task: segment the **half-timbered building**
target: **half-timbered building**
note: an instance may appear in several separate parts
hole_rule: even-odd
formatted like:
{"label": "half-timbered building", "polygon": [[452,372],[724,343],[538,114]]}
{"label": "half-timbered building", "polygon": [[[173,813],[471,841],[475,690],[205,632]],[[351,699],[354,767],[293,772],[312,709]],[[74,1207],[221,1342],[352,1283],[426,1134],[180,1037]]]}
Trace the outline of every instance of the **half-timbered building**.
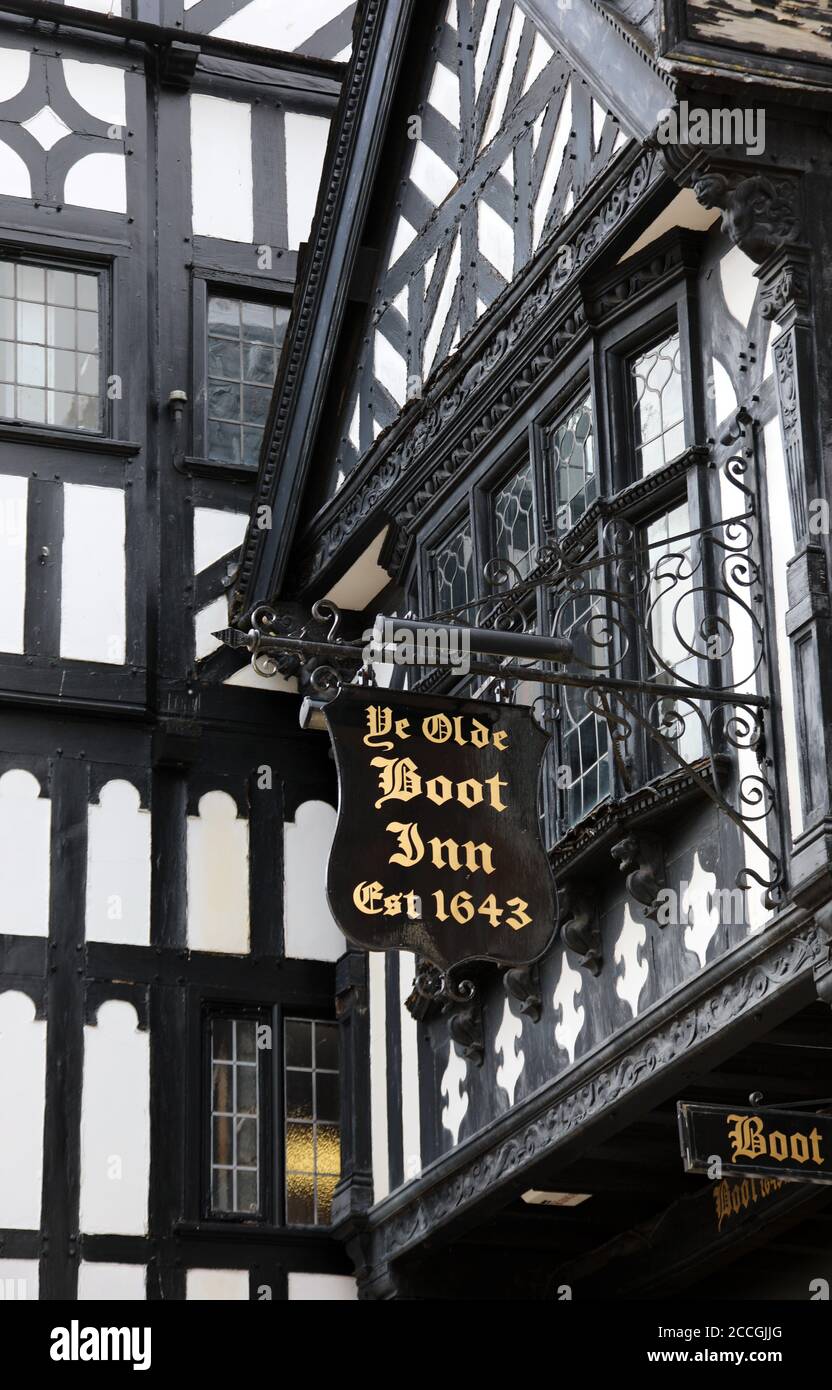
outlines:
{"label": "half-timbered building", "polygon": [[[684,1171],[677,1124],[678,1102],[818,1111],[829,1105],[832,983],[832,626],[830,622],[830,386],[832,26],[822,0],[313,0],[104,0],[87,8],[45,0],[4,0],[0,22],[0,857],[0,1278],[11,1297],[193,1299],[819,1297],[832,1279],[832,1223],[824,1184]],[[558,895],[553,945],[526,967],[477,960],[455,976],[414,951],[348,948],[325,888],[339,795],[323,712],[335,684],[524,706],[550,737],[539,788],[531,788]],[[549,638],[568,659],[466,674],[325,657],[363,641],[377,614]]]}

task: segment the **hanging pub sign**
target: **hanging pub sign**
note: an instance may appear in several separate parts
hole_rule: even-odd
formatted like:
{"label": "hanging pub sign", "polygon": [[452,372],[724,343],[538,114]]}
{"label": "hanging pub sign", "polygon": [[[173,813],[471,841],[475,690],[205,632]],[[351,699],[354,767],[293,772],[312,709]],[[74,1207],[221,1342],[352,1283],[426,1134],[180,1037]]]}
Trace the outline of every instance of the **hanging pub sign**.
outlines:
{"label": "hanging pub sign", "polygon": [[[750,1173],[791,1182],[832,1184],[832,1115],[763,1108],[729,1107],[678,1102],[678,1113],[681,1147],[685,1171],[705,1172],[712,1176],[729,1176],[733,1173]],[[721,1174],[715,1172],[715,1158],[720,1160]]]}
{"label": "hanging pub sign", "polygon": [[346,686],[324,710],[333,743],[339,782],[339,816],[328,867],[327,892],[332,913],[351,944],[369,950],[403,949],[419,953],[441,969],[477,958],[515,965],[529,964],[545,952],[556,930],[556,894],[547,854],[540,838],[538,804],[540,766],[548,738],[525,707]]}

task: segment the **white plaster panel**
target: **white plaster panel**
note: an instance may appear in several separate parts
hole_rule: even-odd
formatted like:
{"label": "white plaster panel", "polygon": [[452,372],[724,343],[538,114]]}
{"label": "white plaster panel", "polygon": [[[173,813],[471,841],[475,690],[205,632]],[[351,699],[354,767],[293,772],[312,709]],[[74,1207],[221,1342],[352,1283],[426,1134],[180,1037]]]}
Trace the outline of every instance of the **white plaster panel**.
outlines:
{"label": "white plaster panel", "polygon": [[748,325],[759,285],[759,281],[754,274],[755,266],[753,261],[741,251],[739,247],[734,246],[719,261],[719,273],[723,296],[727,307],[732,316],[744,327]]}
{"label": "white plaster panel", "polygon": [[11,935],[44,936],[48,934],[49,912],[51,802],[40,796],[40,785],[34,776],[22,769],[12,769],[0,777],[0,882],[4,885],[0,900],[0,931]]}
{"label": "white plaster panel", "polygon": [[729,374],[717,357],[711,356],[711,370],[713,382],[714,416],[714,424],[718,425],[728,417],[736,413],[738,406],[736,393]]}
{"label": "white plaster panel", "polygon": [[522,1037],[522,1021],[513,1014],[507,997],[504,1002],[502,1021],[494,1042],[495,1053],[499,1063],[496,1074],[497,1085],[505,1092],[509,1105],[514,1105],[517,1084],[524,1068],[525,1056],[523,1049],[519,1044]]}
{"label": "white plaster panel", "polygon": [[546,159],[539,189],[533,208],[533,245],[537,246],[542,236],[548,212],[558,179],[561,167],[565,158],[572,125],[572,105],[571,82],[566,88],[549,150]]}
{"label": "white plaster panel", "polygon": [[553,50],[540,32],[536,30],[523,87],[523,94],[528,91],[553,55]]}
{"label": "white plaster panel", "polygon": [[25,477],[14,475],[0,475],[0,593],[3,597],[0,606],[0,650],[21,654],[24,649],[24,622],[26,566],[26,537],[28,482]]}
{"label": "white plaster panel", "polygon": [[96,1024],[85,1026],[81,1134],[80,1225],[82,1232],[144,1235],[147,1230],[149,1166],[149,1036],[139,1029],[136,1011],[128,1001],[110,999],[99,1007]]}
{"label": "white plaster panel", "polygon": [[559,1018],[555,1025],[554,1034],[556,1044],[567,1053],[570,1064],[574,1061],[577,1040],[585,1023],[585,1008],[579,1001],[583,986],[583,977],[580,972],[572,967],[564,950],[561,969],[552,1000],[554,1009],[559,1011]]}
{"label": "white plaster panel", "polygon": [[331,914],[326,895],[326,877],[328,858],[338,816],[333,807],[321,801],[309,801],[301,804],[296,811],[295,820],[284,824],[284,944],[287,957],[335,962],[345,950],[344,939]]}
{"label": "white plaster panel", "polygon": [[31,54],[26,50],[13,48],[0,47],[0,103],[5,103],[21,92],[25,86],[29,75]]}
{"label": "white plaster panel", "polygon": [[126,126],[126,104],[125,71],[115,65],[85,62],[63,57],[62,64],[67,87],[71,95],[83,109],[99,120],[111,126]]}
{"label": "white plaster panel", "polygon": [[35,1018],[35,1007],[28,995],[15,991],[0,992],[0,1111],[3,1137],[0,1146],[0,1226],[36,1230],[40,1227],[43,1147],[46,1023]]}
{"label": "white plaster panel", "polygon": [[251,242],[253,238],[253,179],[250,105],[205,94],[193,93],[190,99],[191,126],[192,210],[193,233],[230,241]]}
{"label": "white plaster panel", "polygon": [[447,164],[424,141],[419,141],[414,151],[409,174],[411,180],[434,206],[439,206],[458,181],[456,171]]}
{"label": "white plaster panel", "polygon": [[647,935],[645,924],[636,920],[632,915],[629,904],[625,908],[623,925],[614,947],[614,961],[619,968],[615,982],[616,993],[627,1005],[634,1018],[639,1012],[641,995],[648,978],[649,970],[645,950]]}
{"label": "white plaster panel", "polygon": [[254,669],[249,661],[241,668],[223,681],[224,685],[239,687],[274,693],[298,693],[298,683],[296,677],[287,678],[279,673],[269,677],[260,676]]}
{"label": "white plaster panel", "polygon": [[378,1204],[390,1191],[388,1137],[386,1001],[386,952],[369,952],[370,1067],[371,1143],[373,1178],[373,1201]]}
{"label": "white plaster panel", "polygon": [[123,214],[127,211],[125,155],[113,152],[95,152],[83,156],[71,166],[66,176],[64,188],[64,200],[71,205]]}
{"label": "white plaster panel", "polygon": [[775,417],[764,428],[766,480],[770,516],[777,521],[770,529],[771,564],[777,665],[786,769],[789,814],[792,839],[797,838],[803,829],[800,765],[790,642],[786,627],[786,616],[789,606],[787,583],[787,564],[795,552],[795,548],[782,439],[779,419]]}
{"label": "white plaster panel", "polygon": [[30,199],[32,192],[30,175],[26,164],[22,157],[4,141],[0,140],[0,193],[9,196]]}
{"label": "white plaster panel", "polygon": [[460,87],[458,74],[452,71],[442,62],[436,63],[427,99],[428,103],[443,115],[448,122],[458,130],[460,126]]}
{"label": "white plaster panel", "polygon": [[690,880],[685,886],[681,899],[681,919],[684,924],[684,944],[687,949],[697,955],[701,969],[705,966],[708,948],[720,925],[720,917],[715,905],[714,894],[717,883],[716,875],[704,869],[698,851],[694,854],[694,863]]}
{"label": "white plaster panel", "polygon": [[249,1270],[191,1268],[186,1271],[186,1301],[249,1301]]}
{"label": "white plaster panel", "polygon": [[88,813],[87,881],[86,890],[86,939],[148,946],[150,929],[151,821],[150,811],[141,807],[139,792],[129,781],[115,779],[101,788],[98,804],[91,804]]}
{"label": "white plaster panel", "polygon": [[356,1280],[350,1276],[324,1274],[288,1272],[288,1301],[357,1301],[357,1287]]}
{"label": "white plaster panel", "polygon": [[194,510],[194,573],[199,573],[243,544],[248,518],[247,513],[197,507]]}
{"label": "white plaster panel", "polygon": [[209,32],[213,34],[237,41],[286,52],[303,51],[306,41],[345,9],[348,0],[304,0],[302,5],[295,0],[252,0]]}
{"label": "white plaster panel", "polygon": [[514,268],[514,233],[512,227],[498,214],[489,205],[484,199],[480,198],[477,205],[478,221],[478,239],[480,251],[506,281],[512,280]]}
{"label": "white plaster panel", "polygon": [[329,119],[307,113],[287,111],[285,116],[286,176],[288,243],[290,249],[295,249],[308,238],[315,209],[329,131]]}
{"label": "white plaster panel", "polygon": [[188,816],[187,843],[187,934],[189,949],[240,954],[248,952],[250,944],[249,903],[248,823],[239,817],[233,797],[216,789],[200,798],[198,816]]}
{"label": "white plaster panel", "polygon": [[125,597],[125,507],[123,489],[75,484],[64,484],[64,532],[62,562],[61,621],[60,656],[68,658],[122,665],[125,660],[126,630]]}
{"label": "white plaster panel", "polygon": [[39,1264],[37,1260],[14,1259],[0,1259],[0,1301],[37,1301],[39,1292]]}
{"label": "white plaster panel", "polygon": [[138,1264],[126,1264],[82,1261],[79,1267],[77,1301],[144,1301],[146,1297],[146,1266]]}
{"label": "white plaster panel", "polygon": [[436,307],[430,327],[425,337],[423,352],[423,370],[426,377],[430,373],[439,346],[443,328],[448,317],[460,271],[461,251],[460,236],[456,234],[444,281],[436,301]]}
{"label": "white plaster panel", "polygon": [[405,1006],[405,1002],[412,992],[416,968],[416,959],[414,953],[402,951],[399,956],[400,1031],[401,1045],[401,1089],[402,1103],[401,1112],[403,1165],[405,1181],[417,1176],[421,1170],[420,1081],[418,1050],[418,1024]]}
{"label": "white plaster panel", "polygon": [[525,23],[525,14],[516,4],[513,8],[497,81],[480,147],[485,148],[491,141],[505,122],[508,113],[507,106],[519,46]]}
{"label": "white plaster panel", "polygon": [[203,660],[222,645],[213,634],[227,627],[229,619],[228,610],[228,596],[225,592],[196,612],[194,616],[194,628],[195,656],[197,660]]}
{"label": "white plaster panel", "polygon": [[455,1043],[451,1040],[449,1044],[449,1053],[448,1062],[440,1083],[440,1092],[444,1099],[441,1114],[441,1126],[450,1133],[453,1146],[457,1146],[461,1126],[470,1104],[466,1086],[468,1065]]}
{"label": "white plaster panel", "polygon": [[407,395],[407,361],[393,346],[383,333],[378,330],[374,334],[374,374],[398,405],[403,405]]}

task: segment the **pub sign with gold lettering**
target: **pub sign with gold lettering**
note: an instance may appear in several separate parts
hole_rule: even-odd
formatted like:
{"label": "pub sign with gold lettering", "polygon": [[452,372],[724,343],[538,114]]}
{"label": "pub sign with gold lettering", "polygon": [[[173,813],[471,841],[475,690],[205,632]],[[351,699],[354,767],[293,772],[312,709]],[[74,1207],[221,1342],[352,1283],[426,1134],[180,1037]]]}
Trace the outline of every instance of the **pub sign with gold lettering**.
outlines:
{"label": "pub sign with gold lettering", "polygon": [[541,761],[549,738],[524,707],[347,686],[326,706],[325,715],[333,743],[339,782],[339,817],[329,860],[327,891],[331,911],[350,943],[368,950],[413,950],[443,969],[468,960],[487,959],[513,965],[527,964],[544,954],[556,931],[556,890],[539,828],[538,795]]}
{"label": "pub sign with gold lettering", "polygon": [[832,1116],[809,1111],[793,1111],[764,1108],[730,1107],[678,1102],[678,1114],[682,1154],[685,1171],[713,1173],[714,1159],[719,1157],[723,1175],[729,1176],[733,1173],[752,1173],[791,1182],[832,1183]]}

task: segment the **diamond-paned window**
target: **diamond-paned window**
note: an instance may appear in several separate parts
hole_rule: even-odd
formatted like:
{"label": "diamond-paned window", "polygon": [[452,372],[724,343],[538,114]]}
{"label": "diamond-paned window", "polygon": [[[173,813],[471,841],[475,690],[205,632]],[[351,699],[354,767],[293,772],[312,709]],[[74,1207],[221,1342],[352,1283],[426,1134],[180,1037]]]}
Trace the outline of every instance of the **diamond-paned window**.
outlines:
{"label": "diamond-paned window", "polygon": [[535,542],[535,507],[533,469],[530,461],[506,483],[494,493],[492,498],[495,554],[498,559],[508,561],[522,578],[527,575],[531,567]]}
{"label": "diamond-paned window", "polygon": [[598,480],[595,457],[591,395],[587,394],[552,430],[549,437],[549,453],[554,474],[558,531],[562,532],[570,529],[598,496]]}
{"label": "diamond-paned window", "polygon": [[431,552],[430,561],[433,589],[433,604],[439,612],[458,607],[473,599],[475,591],[473,545],[470,525],[466,523]]}
{"label": "diamond-paned window", "polygon": [[685,450],[685,430],[679,333],[675,332],[656,346],[634,359],[631,365],[631,375],[634,403],[635,446],[639,476],[644,476],[663,466]]}

